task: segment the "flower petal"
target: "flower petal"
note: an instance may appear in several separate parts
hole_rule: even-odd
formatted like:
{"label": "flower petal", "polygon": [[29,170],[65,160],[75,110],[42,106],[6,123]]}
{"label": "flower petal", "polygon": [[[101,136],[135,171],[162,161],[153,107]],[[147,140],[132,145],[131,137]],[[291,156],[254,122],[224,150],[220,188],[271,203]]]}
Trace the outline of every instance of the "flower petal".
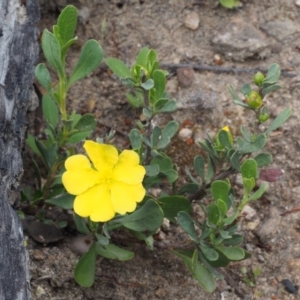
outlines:
{"label": "flower petal", "polygon": [[74,155],[68,158],[65,163],[65,167],[67,171],[62,175],[62,180],[63,184],[68,192],[69,193],[74,195],[78,195],[84,192],[88,189],[96,184],[100,180],[98,172],[92,169],[90,162],[86,156],[80,154],[78,155]]}
{"label": "flower petal", "polygon": [[146,192],[142,184],[133,185],[129,185],[125,183],[119,182],[113,182],[111,185],[111,199],[115,212],[119,213],[120,214],[124,214],[127,212],[133,212],[136,208],[136,203],[142,201],[144,197]]}
{"label": "flower petal", "polygon": [[79,215],[83,217],[87,217],[89,216],[92,221],[97,222],[105,222],[113,218],[115,214],[115,212],[112,205],[110,193],[107,185],[101,184],[103,185],[98,185],[93,187],[84,193],[76,197],[74,203],[74,211]]}
{"label": "flower petal", "polygon": [[113,168],[116,163],[117,163],[118,159],[118,152],[116,148],[110,145],[100,144],[89,140],[84,143],[84,147],[87,153],[95,168],[100,171]]}
{"label": "flower petal", "polygon": [[145,174],[146,172],[144,167],[140,165],[139,164],[139,157],[137,153],[132,150],[125,150],[120,154],[119,159],[113,170],[113,180],[121,182],[128,184],[134,185],[138,184],[142,182]]}

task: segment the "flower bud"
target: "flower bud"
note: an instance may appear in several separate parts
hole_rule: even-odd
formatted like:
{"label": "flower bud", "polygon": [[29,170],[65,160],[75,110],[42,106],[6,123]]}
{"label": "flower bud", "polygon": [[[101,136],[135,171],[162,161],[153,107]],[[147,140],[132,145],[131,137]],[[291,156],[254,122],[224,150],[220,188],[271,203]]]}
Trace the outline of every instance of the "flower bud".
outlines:
{"label": "flower bud", "polygon": [[256,109],[260,108],[263,104],[262,98],[259,93],[255,91],[251,91],[247,99],[247,102],[250,107]]}
{"label": "flower bud", "polygon": [[219,137],[220,131],[223,130],[227,132],[228,138],[231,145],[232,145],[233,141],[233,139],[232,135],[228,126],[224,126],[218,133],[217,135],[216,142],[217,147],[221,149],[225,149],[224,148],[220,142]]}
{"label": "flower bud", "polygon": [[258,72],[254,75],[253,79],[254,83],[258,86],[261,86],[265,77],[264,74],[260,73],[262,72]]}
{"label": "flower bud", "polygon": [[261,113],[258,118],[259,122],[263,123],[263,122],[267,121],[270,117],[271,116],[267,113]]}

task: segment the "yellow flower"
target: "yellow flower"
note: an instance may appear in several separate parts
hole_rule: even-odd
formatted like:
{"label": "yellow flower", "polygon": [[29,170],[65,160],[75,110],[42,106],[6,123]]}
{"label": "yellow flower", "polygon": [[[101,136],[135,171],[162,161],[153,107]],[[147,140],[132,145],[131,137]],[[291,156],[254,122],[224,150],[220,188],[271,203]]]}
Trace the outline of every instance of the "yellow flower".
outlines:
{"label": "yellow flower", "polygon": [[74,200],[74,211],[82,217],[88,217],[95,222],[105,222],[110,220],[114,217],[116,213],[123,214],[134,211],[138,202],[142,201],[145,194],[145,190],[142,183],[145,173],[145,168],[139,164],[139,157],[137,153],[132,150],[124,150],[119,156],[117,149],[110,145],[101,144],[91,141],[86,141],[84,147],[88,155],[89,159],[84,155],[79,154],[69,157],[65,163],[66,172],[62,175],[62,181],[68,193],[78,196]]}

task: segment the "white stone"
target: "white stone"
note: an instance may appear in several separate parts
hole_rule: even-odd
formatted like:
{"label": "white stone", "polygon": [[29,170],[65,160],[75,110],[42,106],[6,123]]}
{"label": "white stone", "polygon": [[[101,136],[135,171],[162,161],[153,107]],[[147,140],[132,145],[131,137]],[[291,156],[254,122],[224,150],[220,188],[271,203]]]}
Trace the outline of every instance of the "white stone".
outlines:
{"label": "white stone", "polygon": [[257,214],[256,210],[251,207],[248,205],[246,205],[242,210],[241,214],[245,217],[246,220],[250,220]]}
{"label": "white stone", "polygon": [[200,20],[199,21],[199,16],[196,12],[192,12],[187,15],[186,16],[184,21],[184,25],[188,28],[192,30],[194,30],[198,29]]}
{"label": "white stone", "polygon": [[185,142],[186,141],[191,138],[193,133],[191,129],[187,128],[182,128],[179,132],[178,134],[178,138],[183,141]]}

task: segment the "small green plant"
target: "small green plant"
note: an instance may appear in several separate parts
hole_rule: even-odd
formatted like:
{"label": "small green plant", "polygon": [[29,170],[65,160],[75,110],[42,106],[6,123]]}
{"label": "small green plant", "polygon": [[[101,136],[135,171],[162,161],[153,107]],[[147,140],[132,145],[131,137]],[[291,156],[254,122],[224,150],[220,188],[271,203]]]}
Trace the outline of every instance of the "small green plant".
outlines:
{"label": "small green plant", "polygon": [[[28,189],[22,190],[22,198],[41,211],[47,205],[55,205],[65,209],[73,209],[76,228],[80,232],[93,237],[92,245],[76,264],[74,276],[78,284],[84,287],[89,287],[94,283],[96,255],[110,259],[129,260],[134,256],[134,252],[111,242],[115,230],[144,241],[150,249],[154,248],[154,235],[162,224],[164,217],[178,225],[186,232],[191,242],[183,247],[179,245],[172,252],[183,260],[193,276],[207,292],[212,292],[216,287],[215,278],[224,278],[217,268],[227,266],[230,262],[246,259],[251,255],[242,247],[243,237],[238,231],[237,222],[245,205],[260,198],[267,189],[267,182],[255,189],[261,168],[269,165],[272,161],[271,154],[262,151],[271,132],[281,126],[291,115],[291,109],[285,109],[268,125],[266,130],[260,129],[260,124],[267,121],[269,115],[264,102],[264,96],[280,87],[276,84],[281,73],[278,64],[271,65],[266,76],[258,74],[254,76],[255,88],[248,83],[241,89],[245,99],[241,99],[232,87],[228,88],[236,104],[254,112],[254,126],[247,128],[241,125],[241,136],[233,136],[228,126],[221,128],[216,137],[208,136],[200,144],[207,156],[196,155],[194,162],[195,177],[187,168],[187,174],[191,183],[179,186],[177,167],[170,156],[166,155],[166,150],[180,125],[175,121],[171,121],[163,127],[157,126],[152,127],[152,120],[155,115],[176,111],[176,101],[166,92],[166,79],[168,72],[160,69],[156,51],[145,47],[139,52],[135,63],[129,68],[121,60],[109,57],[105,59],[106,64],[128,89],[127,100],[135,108],[141,107],[146,119],[144,123],[138,121],[128,135],[132,150],[117,149],[113,143],[113,133],[94,141],[86,140],[96,125],[94,117],[90,114],[80,115],[75,112],[68,114],[66,109],[67,93],[72,84],[87,75],[98,66],[102,58],[102,50],[99,44],[93,40],[87,42],[83,48],[78,61],[72,73],[68,76],[65,70],[65,61],[67,50],[76,40],[73,36],[76,25],[76,8],[68,5],[61,13],[52,33],[45,29],[42,39],[42,46],[47,61],[57,74],[60,82],[54,87],[49,72],[44,63],[36,67],[36,78],[47,91],[43,98],[43,113],[47,124],[44,141],[29,135],[27,141],[32,150],[40,157],[47,171],[46,178],[42,185],[40,166],[33,160],[33,164],[37,177],[37,186],[32,194]],[[231,183],[230,175],[241,173],[244,189],[241,197],[237,196]],[[204,216],[200,221],[193,218],[191,201],[198,203],[204,212]],[[164,188],[159,196],[150,195],[149,189],[160,184]],[[75,153],[75,145],[82,142],[87,155]],[[205,197],[209,198],[211,203],[207,206],[202,205],[200,200]]]}
{"label": "small green plant", "polygon": [[239,4],[239,0],[219,0],[221,5],[226,8],[231,8],[229,9],[237,7]]}
{"label": "small green plant", "polygon": [[242,267],[241,270],[242,276],[242,280],[252,288],[256,286],[256,281],[258,277],[261,273],[261,269],[262,268],[258,267],[254,269],[247,270],[247,268],[246,267]]}
{"label": "small green plant", "polygon": [[96,125],[95,117],[91,114],[86,114],[82,116],[74,111],[70,114],[67,113],[67,94],[72,85],[89,74],[100,65],[103,55],[102,48],[96,40],[88,40],[83,47],[78,60],[71,73],[67,75],[66,68],[66,57],[68,50],[76,41],[78,37],[74,37],[77,21],[77,9],[73,6],[68,6],[63,10],[58,19],[57,24],[53,26],[53,33],[45,29],[42,36],[42,50],[49,65],[55,73],[58,79],[58,83],[54,84],[49,71],[44,63],[39,64],[36,68],[35,73],[37,79],[41,85],[45,88],[46,92],[43,96],[42,103],[43,116],[46,123],[46,127],[44,131],[46,139],[41,140],[29,134],[27,138],[27,143],[43,164],[47,173],[45,183],[41,179],[41,168],[35,159],[31,159],[37,179],[37,184],[34,192],[29,187],[23,190],[21,194],[22,199],[29,202],[31,206],[40,206],[46,203],[61,205],[64,209],[72,208],[74,198],[66,193],[61,181],[61,173],[65,159],[70,155],[75,153],[74,145],[83,140],[91,134]]}

